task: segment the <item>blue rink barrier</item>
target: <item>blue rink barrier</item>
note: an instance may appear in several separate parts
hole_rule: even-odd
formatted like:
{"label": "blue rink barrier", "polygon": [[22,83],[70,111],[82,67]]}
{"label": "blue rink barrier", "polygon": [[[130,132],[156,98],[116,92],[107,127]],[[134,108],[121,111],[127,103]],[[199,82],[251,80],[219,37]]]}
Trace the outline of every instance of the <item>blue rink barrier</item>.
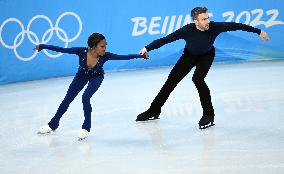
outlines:
{"label": "blue rink barrier", "polygon": [[[271,42],[261,42],[257,34],[240,31],[223,33],[215,41],[216,53],[215,62],[224,62],[251,61],[284,59],[284,36],[282,32],[284,28],[284,1],[246,1],[230,0],[222,2],[206,0],[194,1],[181,0],[177,2],[168,0],[144,1],[127,0],[121,1],[93,1],[89,0],[83,1],[72,0],[66,1],[58,1],[54,0],[44,1],[29,0],[23,1],[18,0],[12,1],[0,0],[0,8],[1,12],[0,21],[0,84],[62,76],[74,75],[78,66],[78,58],[73,55],[60,54],[44,50],[39,53],[31,49],[36,45],[42,43],[51,44],[64,47],[87,46],[86,42],[89,35],[94,32],[100,32],[106,36],[108,44],[107,51],[119,54],[137,53],[142,48],[155,39],[162,37],[191,22],[190,13],[191,9],[197,6],[205,6],[209,9],[211,21],[241,22],[265,30],[271,38]],[[112,71],[174,65],[181,54],[184,46],[184,41],[180,40],[150,52],[151,59],[147,61],[134,60],[126,61],[109,61],[105,66],[106,72]]]}

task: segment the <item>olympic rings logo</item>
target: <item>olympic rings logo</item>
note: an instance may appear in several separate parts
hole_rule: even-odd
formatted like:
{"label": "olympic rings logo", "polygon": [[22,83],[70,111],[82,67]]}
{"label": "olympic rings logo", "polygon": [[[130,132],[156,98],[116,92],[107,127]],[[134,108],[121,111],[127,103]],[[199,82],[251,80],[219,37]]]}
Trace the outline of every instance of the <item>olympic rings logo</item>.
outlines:
{"label": "olympic rings logo", "polygon": [[[38,45],[42,43],[44,44],[48,43],[51,39],[55,31],[56,35],[59,39],[65,43],[64,48],[68,47],[68,44],[74,41],[78,38],[81,33],[82,29],[82,22],[80,16],[73,12],[65,12],[58,17],[54,27],[51,21],[47,16],[43,15],[37,15],[32,18],[29,22],[26,29],[25,29],[23,24],[19,19],[15,18],[9,18],[7,19],[1,24],[0,29],[0,43],[5,47],[13,50],[16,57],[20,60],[25,61],[29,61],[33,59],[38,53],[35,49],[35,52],[29,57],[24,57],[20,56],[17,50],[17,49],[23,42],[26,35],[30,42],[35,45]],[[78,31],[74,37],[70,38],[69,38],[67,34],[63,29],[59,27],[60,22],[64,16],[69,16],[67,15],[75,17],[78,22],[79,26]],[[14,40],[13,45],[9,45],[5,43],[2,37],[2,32],[5,25],[10,22],[14,22],[17,23],[20,27],[22,31],[15,36]],[[43,19],[47,21],[50,27],[43,35],[40,40],[38,36],[34,32],[30,30],[32,23],[37,19]],[[49,53],[45,50],[43,50],[46,55],[51,58],[55,58],[60,56],[63,54],[61,53],[55,54],[51,54]]]}

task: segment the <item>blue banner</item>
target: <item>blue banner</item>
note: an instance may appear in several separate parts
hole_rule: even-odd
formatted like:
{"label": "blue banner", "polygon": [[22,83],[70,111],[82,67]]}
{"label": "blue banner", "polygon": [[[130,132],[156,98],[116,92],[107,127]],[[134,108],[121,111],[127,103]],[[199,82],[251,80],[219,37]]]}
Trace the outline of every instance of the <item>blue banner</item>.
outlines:
{"label": "blue banner", "polygon": [[[45,50],[39,53],[33,50],[34,46],[41,43],[51,44],[64,47],[87,46],[87,37],[94,32],[100,32],[106,36],[108,44],[107,51],[119,54],[137,53],[143,47],[155,39],[162,37],[191,22],[190,11],[197,6],[205,6],[209,9],[210,21],[241,22],[265,30],[271,38],[271,42],[262,42],[257,34],[240,31],[223,33],[216,39],[215,46],[217,51],[215,61],[219,62],[234,61],[250,61],[284,59],[284,36],[281,31],[284,31],[284,2],[279,0],[244,1],[232,0],[221,2],[207,0],[191,1],[186,0],[172,1],[168,0],[144,1],[129,0],[115,1],[93,1],[89,0],[81,1],[77,0],[61,1],[52,0],[46,1],[27,0],[23,1],[18,0],[12,1],[0,0],[0,8],[1,12],[0,21],[0,84],[61,76],[74,75],[78,66],[78,58],[73,55],[61,54]],[[182,39],[173,43],[166,45],[159,49],[151,51],[149,61],[134,60],[126,61],[109,61],[105,66],[106,72],[110,71],[174,65],[181,54],[185,44]]]}

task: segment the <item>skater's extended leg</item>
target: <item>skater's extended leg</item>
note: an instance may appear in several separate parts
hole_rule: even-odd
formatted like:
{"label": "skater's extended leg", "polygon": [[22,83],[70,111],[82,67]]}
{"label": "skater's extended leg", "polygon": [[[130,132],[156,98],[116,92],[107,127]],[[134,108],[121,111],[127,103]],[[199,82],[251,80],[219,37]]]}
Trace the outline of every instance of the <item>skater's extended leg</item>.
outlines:
{"label": "skater's extended leg", "polygon": [[185,52],[181,57],[175,65],[171,71],[165,83],[158,94],[155,98],[151,104],[150,108],[146,111],[138,115],[136,121],[145,121],[153,117],[155,118],[153,119],[157,119],[161,111],[161,108],[164,104],[168,98],[170,94],[181,80],[188,74],[193,67],[194,65],[194,60],[189,57],[189,53]]}
{"label": "skater's extended leg", "polygon": [[84,115],[85,119],[83,125],[82,124],[82,129],[84,129],[88,131],[89,133],[91,126],[91,116],[92,108],[90,102],[90,100],[94,93],[97,91],[101,84],[104,78],[103,76],[95,76],[89,80],[89,83],[82,96],[82,101],[83,105]]}
{"label": "skater's extended leg", "polygon": [[67,110],[70,104],[78,94],[84,87],[88,81],[88,79],[86,78],[80,77],[80,75],[76,75],[73,80],[69,87],[66,95],[64,99],[60,105],[55,115],[50,121],[48,124],[51,129],[54,130],[58,128],[60,119],[62,116]]}
{"label": "skater's extended leg", "polygon": [[211,50],[207,55],[200,57],[200,59],[197,64],[196,67],[195,71],[193,75],[192,80],[194,83],[197,89],[199,94],[200,100],[203,110],[203,118],[200,120],[199,125],[201,126],[205,126],[209,124],[214,122],[214,111],[211,99],[210,91],[204,79],[205,79],[206,76],[213,62],[214,58],[215,52]]}

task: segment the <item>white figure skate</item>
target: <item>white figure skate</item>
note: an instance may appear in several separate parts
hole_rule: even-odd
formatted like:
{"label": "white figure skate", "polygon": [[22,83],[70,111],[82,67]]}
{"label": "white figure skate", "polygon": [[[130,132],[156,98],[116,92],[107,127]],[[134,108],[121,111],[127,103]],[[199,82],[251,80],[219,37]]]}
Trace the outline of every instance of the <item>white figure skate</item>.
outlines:
{"label": "white figure skate", "polygon": [[79,132],[78,137],[78,141],[80,141],[86,139],[89,133],[87,130],[83,129],[82,128]]}
{"label": "white figure skate", "polygon": [[50,125],[44,125],[46,126],[42,126],[37,133],[40,134],[47,134],[53,131],[49,126]]}

